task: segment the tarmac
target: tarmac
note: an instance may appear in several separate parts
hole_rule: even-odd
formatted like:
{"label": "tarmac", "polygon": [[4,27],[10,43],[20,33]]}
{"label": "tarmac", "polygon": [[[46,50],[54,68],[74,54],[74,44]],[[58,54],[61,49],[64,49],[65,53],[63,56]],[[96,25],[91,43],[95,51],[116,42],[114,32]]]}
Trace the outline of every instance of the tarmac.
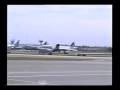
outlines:
{"label": "tarmac", "polygon": [[[44,60],[40,59],[40,60],[37,59],[25,60],[25,58],[21,60],[11,60],[13,59],[7,61],[7,85],[45,85],[43,86],[52,85],[73,85],[112,85],[112,58],[108,57],[103,57],[101,58],[97,58],[95,59],[89,58],[89,60],[85,60],[85,57],[83,61],[82,58],[79,60],[74,60],[74,58],[71,60],[65,58],[65,60],[54,60],[50,59]],[[86,58],[88,59],[88,57]]]}
{"label": "tarmac", "polygon": [[30,54],[32,55],[28,54],[7,54],[7,59],[12,60],[73,60],[71,61],[76,60],[97,60],[95,59],[100,60],[98,59],[103,60],[110,60],[113,58],[111,56],[107,57],[95,56],[97,55],[93,56],[70,56],[56,55],[34,55]]}

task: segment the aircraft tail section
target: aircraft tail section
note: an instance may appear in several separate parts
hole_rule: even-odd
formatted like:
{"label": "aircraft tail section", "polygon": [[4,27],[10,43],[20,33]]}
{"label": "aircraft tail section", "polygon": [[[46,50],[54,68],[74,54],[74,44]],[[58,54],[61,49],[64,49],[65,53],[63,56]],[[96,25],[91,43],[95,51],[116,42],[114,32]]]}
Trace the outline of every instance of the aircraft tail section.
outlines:
{"label": "aircraft tail section", "polygon": [[73,47],[75,46],[75,42],[72,42],[70,46]]}
{"label": "aircraft tail section", "polygon": [[53,52],[58,51],[60,46],[60,44],[56,44],[55,49],[54,47]]}
{"label": "aircraft tail section", "polygon": [[20,42],[20,40],[19,40],[15,43],[15,47],[18,47]]}

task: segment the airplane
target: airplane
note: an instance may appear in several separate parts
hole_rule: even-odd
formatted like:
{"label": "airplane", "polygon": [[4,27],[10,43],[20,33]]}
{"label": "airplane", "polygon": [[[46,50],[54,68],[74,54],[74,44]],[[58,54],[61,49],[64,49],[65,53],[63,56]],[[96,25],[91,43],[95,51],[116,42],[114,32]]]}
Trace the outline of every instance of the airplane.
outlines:
{"label": "airplane", "polygon": [[49,46],[47,42],[46,42],[43,44],[37,45],[39,44],[35,45],[24,45],[23,48],[27,50],[39,50],[44,49],[51,50],[52,48],[52,46],[50,44]]}
{"label": "airplane", "polygon": [[73,41],[71,45],[66,45],[56,44],[56,47],[54,48],[52,52],[56,52],[56,51],[60,52],[63,51],[65,53],[63,54],[68,54],[68,52],[73,51],[78,51],[76,45],[75,47],[75,43]]}
{"label": "airplane", "polygon": [[[36,47],[39,51],[39,53],[48,53],[46,54],[52,55],[53,52],[59,52],[59,54],[62,50],[64,53],[65,54],[67,54],[72,51],[78,51],[77,48],[78,47],[76,47],[74,42],[73,41],[71,45],[67,45],[57,44],[55,46],[45,45]],[[34,48],[35,48],[35,47],[34,46]]]}
{"label": "airplane", "polygon": [[10,41],[10,45],[9,43],[7,47],[12,50],[23,49],[23,47],[19,44],[20,42],[20,40],[17,40],[15,44],[15,41],[14,40]]}
{"label": "airplane", "polygon": [[45,54],[50,54],[51,56],[52,52],[59,52],[64,51],[64,54],[68,54],[66,53],[72,51],[77,51],[76,47],[74,42],[71,43],[71,45],[68,45],[56,44],[54,47],[50,45],[46,42],[43,43],[45,44],[41,44],[40,42],[40,45],[36,45],[24,44],[20,44],[20,40],[18,40],[15,44],[15,41],[11,41],[11,44],[8,45],[8,49],[9,48],[12,50],[16,50],[20,49],[27,50],[39,50],[39,54],[45,53],[43,54],[47,53]]}

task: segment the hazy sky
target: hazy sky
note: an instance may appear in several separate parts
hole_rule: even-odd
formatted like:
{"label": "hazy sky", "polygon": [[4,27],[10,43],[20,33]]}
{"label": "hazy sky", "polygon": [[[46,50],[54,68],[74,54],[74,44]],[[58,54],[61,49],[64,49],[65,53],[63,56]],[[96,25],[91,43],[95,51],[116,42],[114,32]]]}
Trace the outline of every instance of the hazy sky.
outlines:
{"label": "hazy sky", "polygon": [[55,43],[70,44],[74,41],[76,44],[77,45],[81,45],[100,46],[112,46],[112,5],[8,5],[7,8],[7,31],[8,41],[12,39],[19,40],[21,40],[21,43],[38,43],[38,40],[48,41],[49,44],[57,44]]}

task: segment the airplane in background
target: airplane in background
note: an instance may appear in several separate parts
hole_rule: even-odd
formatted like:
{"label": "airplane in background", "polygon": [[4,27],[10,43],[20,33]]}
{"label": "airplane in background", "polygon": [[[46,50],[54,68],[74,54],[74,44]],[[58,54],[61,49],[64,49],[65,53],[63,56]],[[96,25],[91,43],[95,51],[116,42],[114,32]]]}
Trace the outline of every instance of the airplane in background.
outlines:
{"label": "airplane in background", "polygon": [[49,46],[47,42],[44,42],[42,45],[40,44],[41,45],[37,44],[20,44],[20,40],[17,40],[15,44],[15,40],[11,40],[7,47],[8,51],[13,50],[39,50],[39,53],[47,53],[51,52],[53,48],[52,47],[50,44]]}
{"label": "airplane in background", "polygon": [[12,49],[22,49],[23,47],[19,45],[20,41],[19,39],[15,44],[15,41],[13,39],[11,42],[10,40],[10,44],[9,42],[7,48]]}
{"label": "airplane in background", "polygon": [[26,50],[39,50],[39,53],[42,54],[43,53],[52,54],[52,52],[59,52],[63,51],[65,55],[66,53],[67,55],[67,52],[73,51],[77,51],[77,47],[76,47],[74,42],[71,43],[71,45],[67,45],[57,44],[54,46],[49,45],[47,42],[44,42],[44,44],[39,44],[41,45],[36,44],[38,45],[24,44],[20,44],[20,40],[19,40],[15,43],[16,42],[12,40],[10,43],[9,45],[8,43],[8,48],[11,50],[21,50],[19,49]]}
{"label": "airplane in background", "polygon": [[67,45],[57,44],[54,46],[44,44],[42,45],[32,45],[34,46],[28,45],[24,46],[24,49],[29,50],[39,50],[39,53],[45,53],[52,54],[52,52],[59,52],[59,54],[62,50],[64,53],[64,54],[68,54],[66,53],[72,51],[77,51],[77,48],[73,42],[71,45]]}
{"label": "airplane in background", "polygon": [[41,45],[38,44],[34,45],[36,44],[32,45],[24,45],[23,48],[27,50],[39,50],[44,49],[51,50],[52,48],[52,46],[47,44],[47,42],[43,43],[45,44],[39,44]]}

